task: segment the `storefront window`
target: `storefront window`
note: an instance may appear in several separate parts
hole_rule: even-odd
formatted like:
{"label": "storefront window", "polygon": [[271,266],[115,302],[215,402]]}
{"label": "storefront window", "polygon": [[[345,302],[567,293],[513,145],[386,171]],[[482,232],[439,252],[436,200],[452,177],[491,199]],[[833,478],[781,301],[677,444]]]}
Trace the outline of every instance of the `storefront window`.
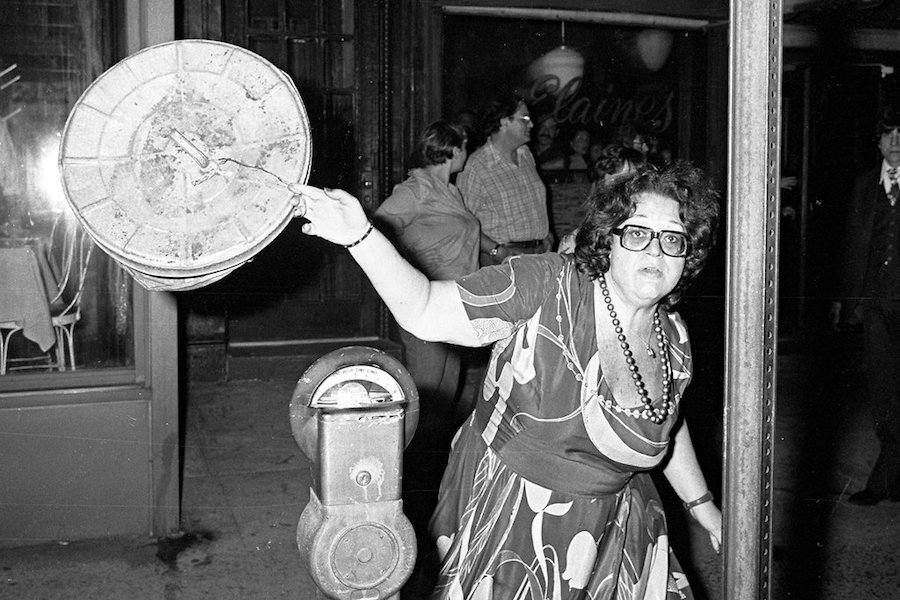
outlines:
{"label": "storefront window", "polygon": [[629,165],[647,162],[666,165],[675,159],[689,159],[690,134],[702,139],[702,131],[680,131],[679,119],[689,123],[691,107],[678,94],[695,82],[675,49],[678,44],[689,48],[698,32],[580,22],[488,18],[478,15],[448,15],[443,18],[443,114],[468,127],[471,149],[484,142],[477,120],[489,102],[506,91],[515,91],[528,103],[532,125],[530,148],[547,188],[554,232],[558,239],[572,232],[584,218],[584,200],[594,183]]}
{"label": "storefront window", "polygon": [[134,366],[132,279],[85,234],[65,198],[57,170],[58,154],[67,116],[86,87],[111,64],[114,54],[114,3],[74,0],[66,2],[4,2],[4,18],[0,24],[0,245],[0,368],[5,378],[30,373]]}

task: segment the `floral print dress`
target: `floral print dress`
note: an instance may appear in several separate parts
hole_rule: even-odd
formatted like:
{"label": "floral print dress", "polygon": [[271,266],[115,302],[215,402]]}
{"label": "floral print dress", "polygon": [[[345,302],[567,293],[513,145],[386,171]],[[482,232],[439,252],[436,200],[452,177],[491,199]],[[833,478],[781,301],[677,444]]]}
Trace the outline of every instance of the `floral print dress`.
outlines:
{"label": "floral print dress", "polygon": [[[671,599],[693,598],[686,580],[670,548],[661,501],[647,471],[660,463],[665,456],[678,408],[661,425],[629,416],[610,408],[611,392],[600,372],[594,307],[604,308],[597,284],[576,270],[572,257],[551,253],[516,257],[499,266],[485,268],[457,282],[468,317],[485,343],[495,340],[479,403],[454,438],[449,465],[442,479],[439,502],[430,525],[443,560],[439,580],[432,597],[453,600]],[[669,341],[676,405],[690,379],[691,359],[686,329],[677,315],[660,312],[660,320]]]}

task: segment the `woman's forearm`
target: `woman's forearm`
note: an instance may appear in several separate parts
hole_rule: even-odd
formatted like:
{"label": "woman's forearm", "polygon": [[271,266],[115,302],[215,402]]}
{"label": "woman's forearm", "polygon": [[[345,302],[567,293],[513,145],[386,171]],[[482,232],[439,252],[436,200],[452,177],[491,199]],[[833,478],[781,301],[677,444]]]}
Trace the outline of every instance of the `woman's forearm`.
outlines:
{"label": "woman's forearm", "polygon": [[682,422],[681,426],[675,434],[673,452],[668,464],[664,469],[664,474],[681,500],[686,503],[688,513],[707,531],[712,546],[716,552],[720,552],[722,537],[722,517],[721,512],[708,493],[707,484],[698,463],[686,422]]}
{"label": "woman's forearm", "polygon": [[475,346],[480,344],[460,302],[455,281],[429,281],[425,276],[406,261],[380,232],[375,230],[362,242],[348,250],[366,274],[373,286],[401,327],[421,339],[433,341],[446,341],[462,345]]}
{"label": "woman's forearm", "polygon": [[672,454],[663,472],[680,499],[684,502],[690,502],[702,496],[708,489],[705,478],[700,468],[686,421],[682,423],[674,437],[674,444]]}

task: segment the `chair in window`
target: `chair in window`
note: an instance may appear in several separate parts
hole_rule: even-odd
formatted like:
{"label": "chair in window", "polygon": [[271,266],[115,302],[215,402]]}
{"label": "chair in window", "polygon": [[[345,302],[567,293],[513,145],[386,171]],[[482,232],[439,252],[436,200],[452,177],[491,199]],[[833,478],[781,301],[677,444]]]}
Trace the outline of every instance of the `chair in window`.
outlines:
{"label": "chair in window", "polygon": [[22,328],[17,321],[2,321],[0,324],[0,375],[5,375],[7,370],[7,356],[10,339],[14,333],[22,330]]}
{"label": "chair in window", "polygon": [[61,254],[52,252],[56,257],[50,262],[59,273],[59,282],[55,295],[51,297],[51,319],[57,341],[56,345],[57,367],[61,370],[66,370],[66,355],[68,355],[68,367],[72,370],[76,370],[74,339],[74,328],[81,318],[81,303],[93,248],[93,244],[89,236],[76,224],[69,224],[64,235]]}
{"label": "chair in window", "polygon": [[[51,350],[56,340],[56,335],[53,327],[47,290],[55,290],[56,282],[50,273],[42,267],[43,253],[30,244],[17,246],[0,248],[0,326],[0,374],[5,374],[12,369],[50,368],[59,367],[54,362]],[[20,331],[43,351],[38,355],[12,356],[14,349],[13,336]],[[18,348],[21,350],[30,347],[23,339]]]}

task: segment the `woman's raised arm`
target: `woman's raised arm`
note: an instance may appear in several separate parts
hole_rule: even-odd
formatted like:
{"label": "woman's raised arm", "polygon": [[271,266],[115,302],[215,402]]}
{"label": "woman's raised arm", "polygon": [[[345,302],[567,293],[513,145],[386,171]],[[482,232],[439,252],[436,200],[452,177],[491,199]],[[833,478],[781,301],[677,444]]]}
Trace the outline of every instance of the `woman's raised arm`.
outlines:
{"label": "woman's raised arm", "polygon": [[372,226],[357,199],[343,190],[325,190],[306,185],[294,184],[290,187],[299,198],[295,214],[310,220],[302,228],[304,233],[317,236],[348,248],[351,255],[363,270],[401,327],[421,339],[431,341],[443,341],[468,346],[481,345],[463,307],[455,281],[430,281],[402,257],[385,237]]}

